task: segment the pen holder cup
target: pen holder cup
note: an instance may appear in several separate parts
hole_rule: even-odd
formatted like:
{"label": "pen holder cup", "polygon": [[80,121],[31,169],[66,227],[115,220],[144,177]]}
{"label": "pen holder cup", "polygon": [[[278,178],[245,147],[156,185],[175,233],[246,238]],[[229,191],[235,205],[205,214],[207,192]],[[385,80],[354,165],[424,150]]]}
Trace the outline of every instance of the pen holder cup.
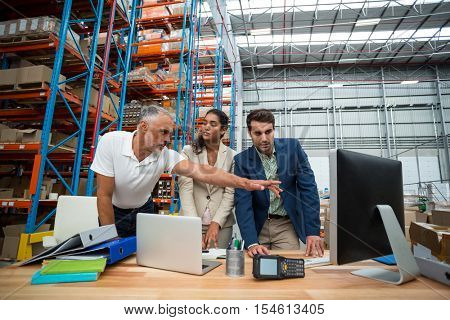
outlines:
{"label": "pen holder cup", "polygon": [[244,250],[227,249],[226,252],[226,275],[232,277],[240,277],[244,276],[245,270],[244,268],[245,264],[245,255]]}

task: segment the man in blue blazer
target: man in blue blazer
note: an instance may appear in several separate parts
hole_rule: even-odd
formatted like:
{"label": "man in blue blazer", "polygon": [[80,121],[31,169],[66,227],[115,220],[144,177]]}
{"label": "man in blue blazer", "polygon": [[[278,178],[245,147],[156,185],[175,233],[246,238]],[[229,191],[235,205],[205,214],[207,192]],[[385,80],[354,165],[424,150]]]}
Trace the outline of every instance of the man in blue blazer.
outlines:
{"label": "man in blue blazer", "polygon": [[235,175],[247,178],[260,180],[264,179],[277,180],[281,181],[282,194],[276,194],[269,190],[259,191],[247,191],[243,189],[235,189],[235,209],[237,221],[248,252],[251,257],[256,254],[268,254],[270,249],[300,249],[299,238],[306,244],[306,255],[323,256],[323,247],[320,235],[320,203],[315,178],[306,154],[297,139],[274,139],[275,121],[273,114],[268,110],[260,109],[251,111],[247,118],[248,132],[253,142],[253,146],[235,156],[235,164],[234,171]]}

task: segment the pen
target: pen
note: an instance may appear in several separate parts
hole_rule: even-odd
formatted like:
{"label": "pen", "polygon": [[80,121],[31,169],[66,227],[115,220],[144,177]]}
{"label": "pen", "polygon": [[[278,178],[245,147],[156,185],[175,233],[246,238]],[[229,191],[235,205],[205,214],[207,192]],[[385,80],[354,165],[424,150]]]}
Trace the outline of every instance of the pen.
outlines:
{"label": "pen", "polygon": [[230,250],[232,245],[234,241],[234,237],[233,236],[228,244],[228,245],[227,249]]}
{"label": "pen", "polygon": [[240,251],[241,250],[244,250],[244,246],[245,240],[242,240],[241,247]]}
{"label": "pen", "polygon": [[240,240],[236,239],[234,241],[234,249],[237,250],[239,249],[239,241]]}

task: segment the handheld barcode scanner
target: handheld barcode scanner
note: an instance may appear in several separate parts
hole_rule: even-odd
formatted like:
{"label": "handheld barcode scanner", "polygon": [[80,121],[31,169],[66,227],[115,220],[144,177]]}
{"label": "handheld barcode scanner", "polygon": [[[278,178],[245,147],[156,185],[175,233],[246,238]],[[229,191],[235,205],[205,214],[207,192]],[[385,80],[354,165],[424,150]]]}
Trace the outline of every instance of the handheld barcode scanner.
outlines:
{"label": "handheld barcode scanner", "polygon": [[293,259],[287,258],[277,255],[255,255],[253,259],[253,276],[258,279],[275,279],[298,278],[304,278],[305,275],[304,270],[304,259]]}

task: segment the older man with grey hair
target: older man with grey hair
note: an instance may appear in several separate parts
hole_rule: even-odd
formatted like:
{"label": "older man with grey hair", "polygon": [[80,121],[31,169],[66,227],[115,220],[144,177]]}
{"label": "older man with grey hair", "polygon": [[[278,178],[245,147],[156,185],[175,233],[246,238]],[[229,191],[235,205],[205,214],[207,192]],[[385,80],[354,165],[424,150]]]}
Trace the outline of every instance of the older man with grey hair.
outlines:
{"label": "older man with grey hair", "polygon": [[243,188],[250,191],[268,188],[279,194],[278,181],[252,180],[239,177],[212,166],[197,164],[185,159],[177,152],[166,147],[170,141],[174,126],[173,117],[163,108],[153,104],[141,107],[141,114],[137,126],[137,130],[133,132],[118,131],[106,133],[99,141],[91,170],[97,173],[97,203],[100,221],[101,225],[116,224],[119,236],[123,237],[134,235],[136,231],[136,212],[153,213],[153,206],[150,197],[152,191],[164,171],[189,177],[202,182],[223,187]]}

